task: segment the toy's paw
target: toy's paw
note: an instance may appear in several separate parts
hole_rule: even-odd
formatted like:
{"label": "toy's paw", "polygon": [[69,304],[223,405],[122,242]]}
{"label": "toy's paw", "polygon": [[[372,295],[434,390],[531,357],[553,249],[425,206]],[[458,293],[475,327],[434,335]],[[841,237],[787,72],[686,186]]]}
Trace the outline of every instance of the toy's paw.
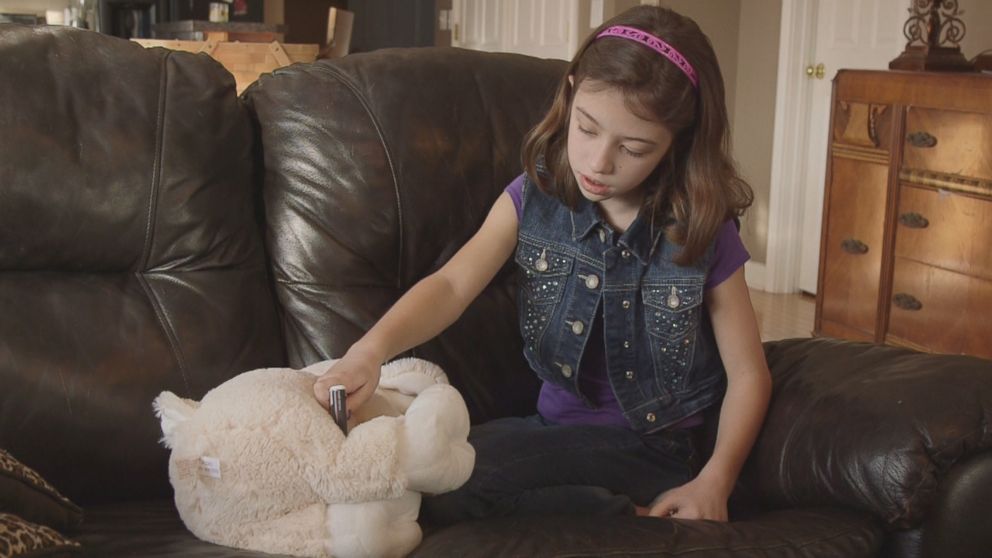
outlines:
{"label": "toy's paw", "polygon": [[408,491],[398,498],[361,503],[329,505],[327,511],[327,525],[329,537],[327,545],[327,554],[339,558],[364,557],[401,557],[407,555],[420,543],[422,536],[417,520],[421,498],[419,493]]}
{"label": "toy's paw", "polygon": [[401,429],[399,463],[407,478],[409,489],[435,494],[454,490],[466,482],[473,468],[475,455],[474,449],[467,441],[469,430],[469,415],[463,400],[457,390],[447,385],[436,385],[422,391],[407,410],[403,420],[405,427]]}
{"label": "toy's paw", "polygon": [[416,395],[435,384],[448,384],[447,377],[441,368],[435,364],[428,361],[416,358],[401,358],[382,366],[379,386],[384,389],[396,391],[405,395]]}

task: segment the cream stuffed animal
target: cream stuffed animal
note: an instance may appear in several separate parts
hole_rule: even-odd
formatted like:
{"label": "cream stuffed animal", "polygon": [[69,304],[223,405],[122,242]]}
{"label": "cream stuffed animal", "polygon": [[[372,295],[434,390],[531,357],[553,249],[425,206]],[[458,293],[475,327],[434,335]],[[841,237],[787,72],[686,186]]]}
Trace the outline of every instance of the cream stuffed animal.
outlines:
{"label": "cream stuffed animal", "polygon": [[455,489],[467,480],[474,464],[474,450],[467,442],[469,419],[465,403],[438,366],[410,357],[384,365],[378,390],[349,420],[349,433],[346,437],[312,395],[313,382],[335,361],[320,362],[301,370],[281,368],[260,369],[240,374],[208,392],[200,402],[181,398],[166,390],[153,403],[164,433],[163,443],[171,449],[169,473],[181,519],[198,538],[220,544],[265,552],[317,557],[403,556],[418,545],[422,536],[417,520],[422,492],[441,493]]}

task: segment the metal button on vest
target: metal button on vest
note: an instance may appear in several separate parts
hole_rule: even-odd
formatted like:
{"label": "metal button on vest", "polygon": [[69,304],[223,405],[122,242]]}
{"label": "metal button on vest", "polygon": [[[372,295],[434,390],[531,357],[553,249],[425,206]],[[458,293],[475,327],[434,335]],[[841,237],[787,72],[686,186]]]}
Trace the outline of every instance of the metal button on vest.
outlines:
{"label": "metal button on vest", "polygon": [[630,342],[628,341],[624,341],[623,344],[624,348],[630,348]]}
{"label": "metal button on vest", "polygon": [[548,262],[546,258],[547,254],[547,249],[543,249],[538,259],[534,264],[535,269],[540,272],[544,272],[548,270],[549,266]]}
{"label": "metal button on vest", "polygon": [[656,417],[654,413],[653,413],[648,412],[645,418],[648,422],[653,423],[656,421]]}
{"label": "metal button on vest", "polygon": [[623,301],[622,302],[622,307],[625,309],[629,309],[631,305],[630,302],[631,301],[625,300]]}
{"label": "metal button on vest", "polygon": [[572,332],[576,335],[581,335],[584,330],[584,326],[583,322],[579,321],[574,321],[571,325]]}
{"label": "metal button on vest", "polygon": [[589,289],[596,289],[599,285],[599,279],[597,275],[593,274],[586,277],[585,280],[585,286]]}
{"label": "metal button on vest", "polygon": [[600,240],[605,243],[606,241],[606,233],[603,229],[599,229],[598,234]]}
{"label": "metal button on vest", "polygon": [[621,253],[622,258],[626,259],[630,257],[631,254],[629,250],[624,249]]}
{"label": "metal button on vest", "polygon": [[625,375],[626,379],[631,380],[635,379],[634,378],[634,372],[631,370],[627,370],[626,372],[625,370]]}
{"label": "metal button on vest", "polygon": [[568,365],[566,364],[561,366],[561,372],[564,377],[569,378],[572,376],[572,368]]}

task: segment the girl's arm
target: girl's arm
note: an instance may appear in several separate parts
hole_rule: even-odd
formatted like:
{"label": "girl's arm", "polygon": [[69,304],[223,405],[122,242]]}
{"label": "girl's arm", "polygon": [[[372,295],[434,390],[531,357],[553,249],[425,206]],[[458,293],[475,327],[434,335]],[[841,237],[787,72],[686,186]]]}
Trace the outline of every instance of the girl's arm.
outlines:
{"label": "girl's arm", "polygon": [[719,352],[727,373],[727,390],[721,409],[714,453],[696,478],[685,485],[666,492],[651,508],[650,515],[695,519],[727,520],[727,500],[761,427],[771,393],[771,380],[764,353],[742,266],[730,277],[706,293],[706,304],[711,318]]}
{"label": "girl's arm", "polygon": [[378,384],[381,365],[396,355],[431,339],[440,333],[455,321],[488,284],[510,256],[516,245],[518,222],[515,206],[509,195],[504,192],[494,204],[480,229],[441,269],[421,280],[399,299],[379,321],[360,340],[350,347],[346,354],[314,383],[314,395],[324,407],[328,407],[328,387],[342,383],[346,387],[348,406],[352,409],[360,407],[371,395]]}

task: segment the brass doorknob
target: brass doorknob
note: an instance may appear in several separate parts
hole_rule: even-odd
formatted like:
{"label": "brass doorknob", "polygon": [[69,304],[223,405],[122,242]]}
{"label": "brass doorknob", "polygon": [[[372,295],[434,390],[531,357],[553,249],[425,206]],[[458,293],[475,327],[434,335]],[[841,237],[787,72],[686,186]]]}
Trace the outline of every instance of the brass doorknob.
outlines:
{"label": "brass doorknob", "polygon": [[825,75],[825,68],[824,64],[820,63],[815,66],[811,65],[806,67],[806,75],[810,77],[814,77],[818,79],[823,79]]}

